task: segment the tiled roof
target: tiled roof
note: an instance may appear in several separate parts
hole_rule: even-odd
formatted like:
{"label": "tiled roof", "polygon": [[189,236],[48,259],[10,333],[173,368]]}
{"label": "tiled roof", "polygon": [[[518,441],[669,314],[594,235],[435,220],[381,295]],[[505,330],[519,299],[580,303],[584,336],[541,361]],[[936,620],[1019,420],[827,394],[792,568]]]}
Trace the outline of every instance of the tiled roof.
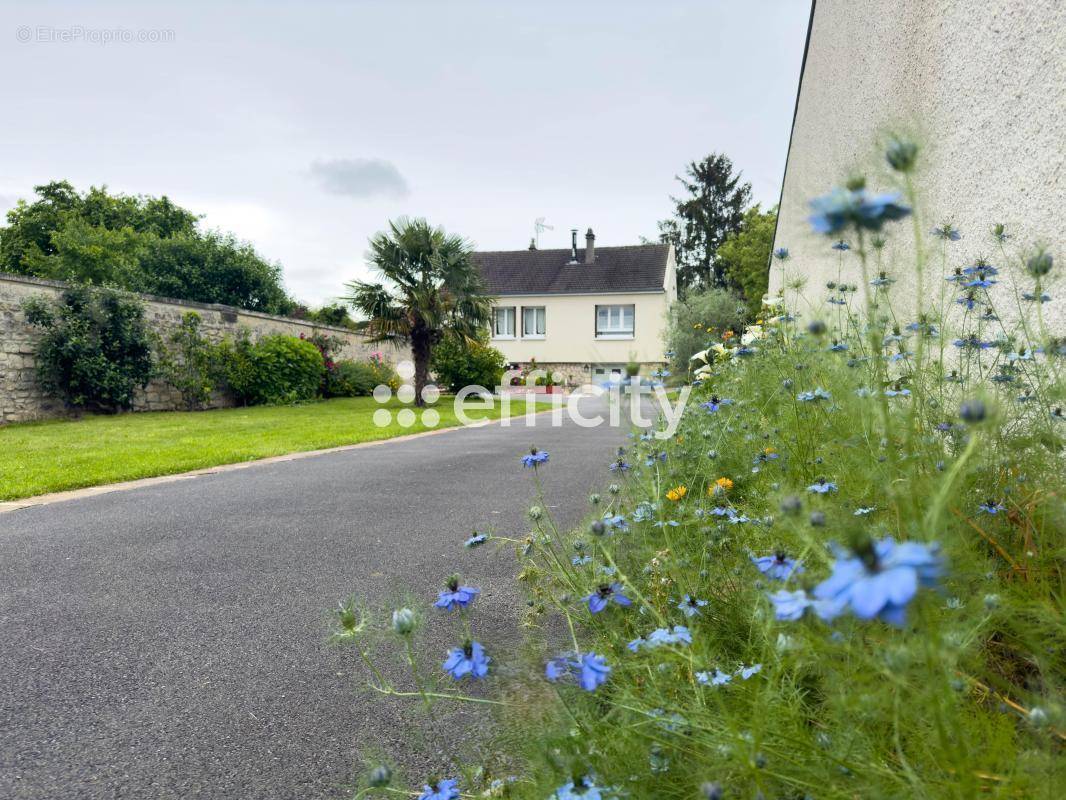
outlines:
{"label": "tiled roof", "polygon": [[594,263],[585,264],[585,248],[578,247],[577,263],[571,263],[571,249],[498,251],[479,252],[473,253],[473,261],[481,270],[492,295],[525,294],[610,293],[656,291],[663,291],[669,244],[651,244],[619,247],[596,247]]}

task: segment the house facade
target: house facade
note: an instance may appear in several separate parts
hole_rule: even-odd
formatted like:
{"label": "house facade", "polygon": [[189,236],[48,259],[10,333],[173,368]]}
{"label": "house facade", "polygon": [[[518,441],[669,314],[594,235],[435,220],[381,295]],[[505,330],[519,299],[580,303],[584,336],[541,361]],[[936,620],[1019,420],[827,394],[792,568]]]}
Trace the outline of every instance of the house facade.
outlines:
{"label": "house facade", "polygon": [[567,384],[599,383],[615,374],[623,374],[627,363],[637,362],[646,374],[665,363],[665,330],[669,305],[676,300],[675,258],[672,246],[659,244],[597,248],[591,228],[586,235],[584,250],[577,247],[577,230],[573,231],[571,249],[477,252],[473,257],[496,301],[492,318],[491,342],[513,366],[525,367],[535,360],[538,366],[558,374]]}

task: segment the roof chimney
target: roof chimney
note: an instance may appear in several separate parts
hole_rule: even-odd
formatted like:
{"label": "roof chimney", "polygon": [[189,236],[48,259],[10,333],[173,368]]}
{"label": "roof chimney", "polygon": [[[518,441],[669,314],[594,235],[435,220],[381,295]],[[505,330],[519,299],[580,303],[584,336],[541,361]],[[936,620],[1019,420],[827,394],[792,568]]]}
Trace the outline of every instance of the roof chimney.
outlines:
{"label": "roof chimney", "polygon": [[578,264],[577,251],[577,239],[578,229],[571,229],[572,239],[570,264]]}
{"label": "roof chimney", "polygon": [[531,238],[530,243],[528,249],[531,251],[537,250],[536,241],[535,243],[535,238]]}
{"label": "roof chimney", "polygon": [[587,231],[585,238],[586,242],[585,255],[585,264],[593,264],[595,260],[595,236],[592,229],[590,227]]}

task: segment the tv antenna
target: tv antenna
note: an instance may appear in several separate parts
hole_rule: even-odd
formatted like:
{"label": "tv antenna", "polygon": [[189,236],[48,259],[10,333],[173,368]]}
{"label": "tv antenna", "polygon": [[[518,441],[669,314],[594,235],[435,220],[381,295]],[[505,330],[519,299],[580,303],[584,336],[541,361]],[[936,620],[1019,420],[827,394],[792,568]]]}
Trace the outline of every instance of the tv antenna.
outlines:
{"label": "tv antenna", "polygon": [[545,230],[554,230],[553,226],[546,224],[546,218],[542,216],[537,218],[534,224],[535,232],[534,241],[535,245],[539,250],[539,235]]}

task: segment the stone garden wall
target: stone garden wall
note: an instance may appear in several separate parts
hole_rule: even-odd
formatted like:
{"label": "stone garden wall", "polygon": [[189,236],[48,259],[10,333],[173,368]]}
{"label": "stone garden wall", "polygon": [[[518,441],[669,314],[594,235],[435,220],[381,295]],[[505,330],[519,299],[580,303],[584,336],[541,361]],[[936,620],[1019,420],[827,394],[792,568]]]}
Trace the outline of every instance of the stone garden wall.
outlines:
{"label": "stone garden wall", "polygon": [[[63,283],[0,273],[0,423],[34,420],[68,414],[61,401],[46,395],[37,380],[35,353],[39,333],[27,323],[20,304],[31,296],[56,296],[66,287]],[[201,316],[203,335],[217,341],[227,335],[235,336],[243,326],[250,331],[253,339],[275,333],[298,336],[302,333],[308,336],[317,331],[343,339],[347,343],[339,356],[348,359],[366,359],[373,351],[380,351],[393,363],[403,358],[410,358],[409,354],[386,345],[368,343],[366,337],[343,328],[337,328],[225,306],[142,296],[146,307],[146,316],[152,328],[163,336],[178,326],[184,314],[193,310]],[[135,410],[163,411],[183,408],[180,394],[158,379],[152,381],[144,391],[139,392],[134,405]],[[211,407],[232,406],[232,399],[218,392],[212,399]]]}

